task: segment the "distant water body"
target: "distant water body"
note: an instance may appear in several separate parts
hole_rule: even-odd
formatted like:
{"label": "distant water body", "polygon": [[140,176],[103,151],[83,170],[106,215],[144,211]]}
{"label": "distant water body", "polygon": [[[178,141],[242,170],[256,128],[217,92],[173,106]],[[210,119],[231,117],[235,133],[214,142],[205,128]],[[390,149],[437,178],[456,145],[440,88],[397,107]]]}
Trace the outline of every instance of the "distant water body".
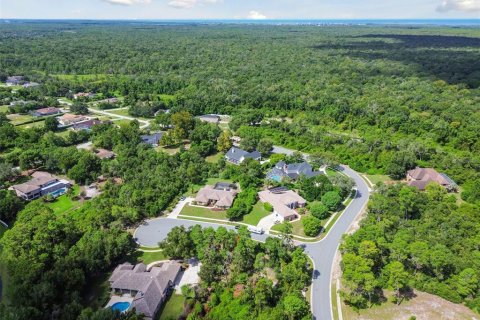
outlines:
{"label": "distant water body", "polygon": [[245,20],[237,19],[215,20],[125,20],[44,20],[33,20],[11,19],[1,19],[0,22],[5,23],[24,23],[33,22],[37,23],[42,22],[97,23],[101,24],[103,23],[144,24],[177,25],[189,25],[196,24],[207,25],[230,24],[265,25],[316,25],[320,26],[337,25],[354,25],[359,26],[364,25],[395,25],[399,26],[403,25],[424,26],[469,26],[480,27],[480,19],[353,19],[330,19],[282,20]]}

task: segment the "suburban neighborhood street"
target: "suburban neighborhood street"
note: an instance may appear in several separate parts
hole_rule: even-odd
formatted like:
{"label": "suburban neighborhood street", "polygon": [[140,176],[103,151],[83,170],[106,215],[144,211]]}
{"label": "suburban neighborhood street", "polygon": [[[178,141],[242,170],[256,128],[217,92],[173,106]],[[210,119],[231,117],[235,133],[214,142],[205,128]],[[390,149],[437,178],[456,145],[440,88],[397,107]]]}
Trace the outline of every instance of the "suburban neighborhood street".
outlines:
{"label": "suburban neighborhood street", "polygon": [[[363,210],[367,203],[369,198],[369,190],[367,185],[358,173],[346,166],[340,166],[339,170],[353,179],[355,182],[357,190],[356,196],[350,203],[328,233],[326,237],[319,241],[314,243],[303,243],[296,241],[300,245],[305,248],[305,252],[311,257],[314,263],[314,273],[312,281],[312,299],[311,304],[312,308],[313,318],[317,320],[328,320],[332,319],[331,299],[331,276],[335,255],[343,235],[349,228],[352,223]],[[134,235],[135,239],[140,245],[154,247],[167,236],[168,232],[175,226],[183,226],[187,228],[198,224],[204,227],[212,227],[216,228],[223,226],[230,230],[235,228],[232,226],[215,223],[209,223],[178,219],[166,218],[157,218],[146,222],[136,230]],[[265,241],[268,235],[260,235],[252,233],[252,238],[259,241]],[[275,147],[275,152],[280,153],[292,153],[289,149]]]}

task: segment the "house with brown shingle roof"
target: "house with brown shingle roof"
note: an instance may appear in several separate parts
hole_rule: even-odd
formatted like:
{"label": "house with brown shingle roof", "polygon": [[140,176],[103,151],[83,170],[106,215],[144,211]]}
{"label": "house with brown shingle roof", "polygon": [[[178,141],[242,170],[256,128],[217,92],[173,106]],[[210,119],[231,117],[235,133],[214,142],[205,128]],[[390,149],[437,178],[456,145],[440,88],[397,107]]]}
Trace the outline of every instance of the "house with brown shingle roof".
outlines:
{"label": "house with brown shingle roof", "polygon": [[[218,183],[214,186],[206,186],[199,190],[195,199],[196,204],[204,206],[211,206],[218,209],[225,210],[232,207],[235,198],[238,192],[235,185],[220,183]],[[230,187],[225,187],[228,185]]]}
{"label": "house with brown shingle roof", "polygon": [[130,307],[135,309],[137,314],[143,314],[146,319],[153,319],[156,315],[170,290],[174,284],[177,277],[181,270],[181,264],[175,261],[167,261],[155,266],[148,270],[146,265],[142,263],[135,265],[128,263],[121,264],[116,268],[109,279],[111,289],[113,295],[122,295],[128,297],[134,297]]}
{"label": "house with brown shingle roof", "polygon": [[413,186],[421,190],[425,190],[428,184],[433,182],[439,184],[444,187],[449,191],[455,191],[458,187],[456,183],[449,177],[445,174],[437,172],[434,168],[422,168],[416,167],[416,168],[407,172],[407,183],[409,186]]}

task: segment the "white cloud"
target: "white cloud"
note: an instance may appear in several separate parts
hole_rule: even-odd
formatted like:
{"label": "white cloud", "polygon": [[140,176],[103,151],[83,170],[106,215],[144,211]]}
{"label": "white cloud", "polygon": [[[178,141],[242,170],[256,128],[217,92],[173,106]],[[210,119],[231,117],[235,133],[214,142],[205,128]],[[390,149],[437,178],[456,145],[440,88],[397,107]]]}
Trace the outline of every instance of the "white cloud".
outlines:
{"label": "white cloud", "polygon": [[441,12],[456,11],[475,12],[480,11],[480,0],[443,0],[442,4],[437,7],[437,11]]}
{"label": "white cloud", "polygon": [[102,0],[111,4],[118,5],[130,6],[130,5],[146,3],[147,4],[151,2],[151,0]]}
{"label": "white cloud", "polygon": [[252,11],[254,10],[250,11],[248,17],[247,15],[247,19],[251,19],[258,20],[267,19],[267,17],[259,12],[257,11]]}
{"label": "white cloud", "polygon": [[172,0],[168,2],[170,6],[181,9],[187,9],[192,8],[198,5],[202,5],[219,3],[223,1],[221,0]]}

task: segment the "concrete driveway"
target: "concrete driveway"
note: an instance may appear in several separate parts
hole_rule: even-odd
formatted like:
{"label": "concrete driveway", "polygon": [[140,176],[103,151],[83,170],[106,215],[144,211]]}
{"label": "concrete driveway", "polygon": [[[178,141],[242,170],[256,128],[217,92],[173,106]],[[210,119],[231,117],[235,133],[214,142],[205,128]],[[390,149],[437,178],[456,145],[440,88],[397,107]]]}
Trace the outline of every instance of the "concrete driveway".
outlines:
{"label": "concrete driveway", "polygon": [[261,219],[257,225],[257,228],[260,228],[263,229],[267,234],[271,228],[275,225],[275,221],[280,219],[278,215],[279,214],[273,213]]}
{"label": "concrete driveway", "polygon": [[193,258],[188,260],[189,267],[179,276],[175,284],[175,289],[177,294],[181,294],[181,287],[185,285],[194,285],[199,283],[200,282],[200,278],[198,274],[200,270],[201,266],[201,263],[196,259]]}
{"label": "concrete driveway", "polygon": [[168,218],[175,219],[177,218],[180,213],[183,209],[185,205],[189,204],[195,199],[191,197],[187,197],[186,199],[179,201],[172,211],[168,216]]}

